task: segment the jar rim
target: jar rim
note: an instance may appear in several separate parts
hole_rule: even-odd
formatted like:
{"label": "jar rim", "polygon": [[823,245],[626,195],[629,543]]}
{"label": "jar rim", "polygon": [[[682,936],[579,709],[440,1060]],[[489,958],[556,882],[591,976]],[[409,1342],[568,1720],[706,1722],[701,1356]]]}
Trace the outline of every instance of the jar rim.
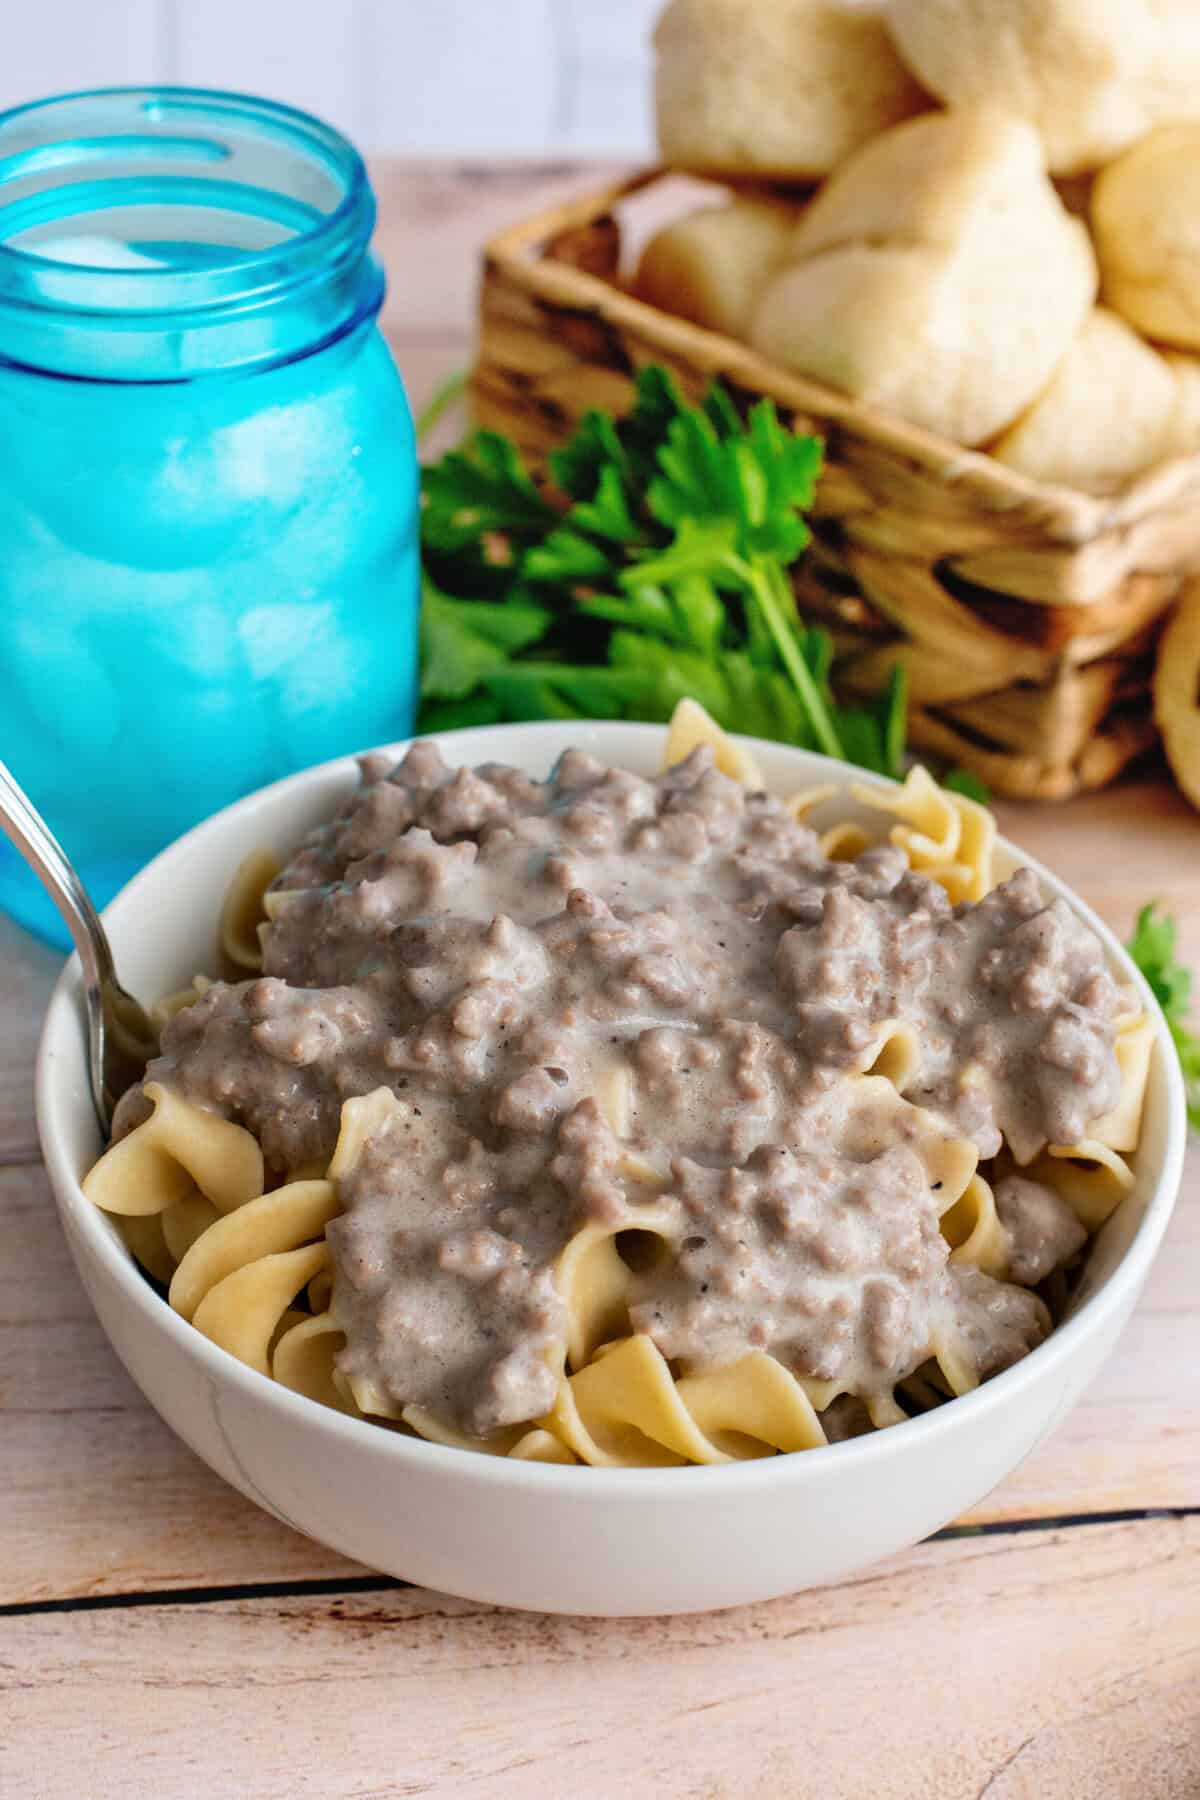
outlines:
{"label": "jar rim", "polygon": [[[0,306],[77,316],[97,324],[107,316],[153,325],[156,317],[178,320],[276,300],[283,291],[359,262],[366,253],[375,221],[374,197],[363,158],[344,135],[307,111],[247,93],[176,85],[99,87],[59,94],[0,112]],[[191,268],[169,263],[129,267],[52,258],[9,242],[5,236],[4,181],[37,172],[39,151],[61,152],[40,167],[68,169],[102,161],[107,147],[123,145],[129,154],[136,141],[135,128],[122,135],[82,136],[65,121],[63,133],[6,155],[5,138],[52,115],[55,109],[83,112],[91,102],[118,112],[124,102],[148,121],[177,123],[188,136],[144,135],[146,148],[187,144],[194,160],[210,160],[197,152],[218,140],[204,136],[224,128],[255,129],[279,148],[320,169],[341,188],[336,203],[276,242]],[[280,219],[290,203],[282,189],[274,195]],[[256,191],[266,207],[273,193],[265,188]],[[47,191],[67,193],[74,183]],[[86,218],[85,204],[71,214]]]}

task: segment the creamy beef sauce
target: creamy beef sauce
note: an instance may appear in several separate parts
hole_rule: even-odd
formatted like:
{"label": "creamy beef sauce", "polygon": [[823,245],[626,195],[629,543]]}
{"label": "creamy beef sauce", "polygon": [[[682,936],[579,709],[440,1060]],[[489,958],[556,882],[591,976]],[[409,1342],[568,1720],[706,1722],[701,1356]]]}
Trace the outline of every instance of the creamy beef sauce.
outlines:
{"label": "creamy beef sauce", "polygon": [[[386,1086],[402,1103],[340,1184],[344,1215],[329,1227],[345,1374],[482,1435],[540,1416],[552,1402],[567,1326],[553,1266],[566,1241],[588,1222],[633,1225],[652,1206],[669,1250],[634,1280],[632,1324],[686,1368],[722,1363],[757,1348],[850,1396],[882,1395],[919,1368],[948,1331],[981,1377],[1024,1355],[1050,1326],[1032,1286],[1077,1253],[1084,1236],[1068,1206],[1046,1188],[1015,1174],[996,1190],[1015,1286],[948,1262],[936,1179],[938,1146],[965,1137],[985,1159],[1006,1143],[1022,1165],[1048,1142],[1074,1142],[1117,1101],[1116,1024],[1122,1006],[1097,939],[1060,900],[1044,905],[1031,872],[1020,871],[977,904],[955,906],[891,846],[835,863],[777,801],[725,778],[706,749],[652,781],[568,751],[544,783],[507,768],[449,769],[431,744],[416,744],[398,766],[364,758],[360,789],[289,858],[270,895],[262,977],[214,987],[170,1022],[149,1077],[251,1129],[276,1171],[293,1171],[333,1151],[343,1100]],[[903,1102],[885,1081],[857,1082],[886,1024],[909,1027]],[[830,1436],[861,1429],[861,1406],[840,1400],[828,1412]],[[119,1109],[118,1137],[145,1115],[137,1093]]]}

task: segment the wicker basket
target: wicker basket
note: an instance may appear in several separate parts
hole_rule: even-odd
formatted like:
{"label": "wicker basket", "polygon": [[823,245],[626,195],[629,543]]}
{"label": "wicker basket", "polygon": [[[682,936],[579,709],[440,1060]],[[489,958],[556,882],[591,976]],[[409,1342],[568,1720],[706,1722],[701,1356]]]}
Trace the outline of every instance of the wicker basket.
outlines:
{"label": "wicker basket", "polygon": [[487,245],[482,288],[480,350],[472,385],[475,419],[512,437],[537,465],[590,406],[625,411],[639,366],[662,362],[692,396],[718,375],[742,405],[769,394],[789,423],[825,438],[826,464],[813,521],[814,544],[795,572],[798,602],[807,620],[825,622],[837,641],[839,688],[848,693],[874,692],[895,660],[909,671],[912,740],[977,771],[995,791],[1015,796],[1060,797],[1105,783],[1154,740],[1147,688],[1157,628],[1186,576],[1200,568],[1200,456],[1166,463],[1114,496],[1101,498],[1028,480],[982,454],[945,442],[773,365],[730,338],[697,328],[634,299],[620,285],[622,209],[669,179],[653,170],[515,226]]}

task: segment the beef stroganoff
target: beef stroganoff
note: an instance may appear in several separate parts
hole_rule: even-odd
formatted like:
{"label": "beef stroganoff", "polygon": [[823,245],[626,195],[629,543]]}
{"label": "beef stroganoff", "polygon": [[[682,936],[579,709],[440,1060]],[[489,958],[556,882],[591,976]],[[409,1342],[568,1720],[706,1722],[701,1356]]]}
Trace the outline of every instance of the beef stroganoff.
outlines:
{"label": "beef stroganoff", "polygon": [[118,1109],[111,1144],[83,1184],[184,1318],[249,1366],[324,1404],[443,1443],[535,1460],[613,1465],[710,1463],[809,1448],[903,1419],[972,1388],[1033,1350],[1051,1329],[1087,1240],[1128,1191],[1152,1043],[1149,1024],[1114,983],[1098,939],[1062,899],[1045,903],[1030,870],[993,882],[991,815],[914,768],[902,788],[851,786],[857,818],[836,820],[837,789],[771,798],[748,754],[687,701],[670,725],[664,771],[651,781],[569,750],[543,781],[502,765],[451,769],[432,743],[415,743],[398,765],[364,757],[358,789],[280,863],[264,850],[237,871],[221,923],[221,945],[247,979],[196,983],[164,1002],[162,1052]]}

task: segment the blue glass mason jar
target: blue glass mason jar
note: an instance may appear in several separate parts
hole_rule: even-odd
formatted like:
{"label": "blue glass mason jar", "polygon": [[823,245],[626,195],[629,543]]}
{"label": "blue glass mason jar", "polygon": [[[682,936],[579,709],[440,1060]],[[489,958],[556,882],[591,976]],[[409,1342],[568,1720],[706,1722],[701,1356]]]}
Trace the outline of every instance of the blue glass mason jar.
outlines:
{"label": "blue glass mason jar", "polygon": [[[342,137],[312,117],[256,98],[168,87],[71,95],[0,115],[0,751],[75,860],[99,905],[171,837],[243,793],[306,764],[409,732],[415,707],[418,594],[418,480],[412,425],[402,383],[376,325],[384,279],[369,250],[375,206],[362,160]],[[0,906],[45,936],[65,943],[59,922],[32,876],[0,836]]]}

